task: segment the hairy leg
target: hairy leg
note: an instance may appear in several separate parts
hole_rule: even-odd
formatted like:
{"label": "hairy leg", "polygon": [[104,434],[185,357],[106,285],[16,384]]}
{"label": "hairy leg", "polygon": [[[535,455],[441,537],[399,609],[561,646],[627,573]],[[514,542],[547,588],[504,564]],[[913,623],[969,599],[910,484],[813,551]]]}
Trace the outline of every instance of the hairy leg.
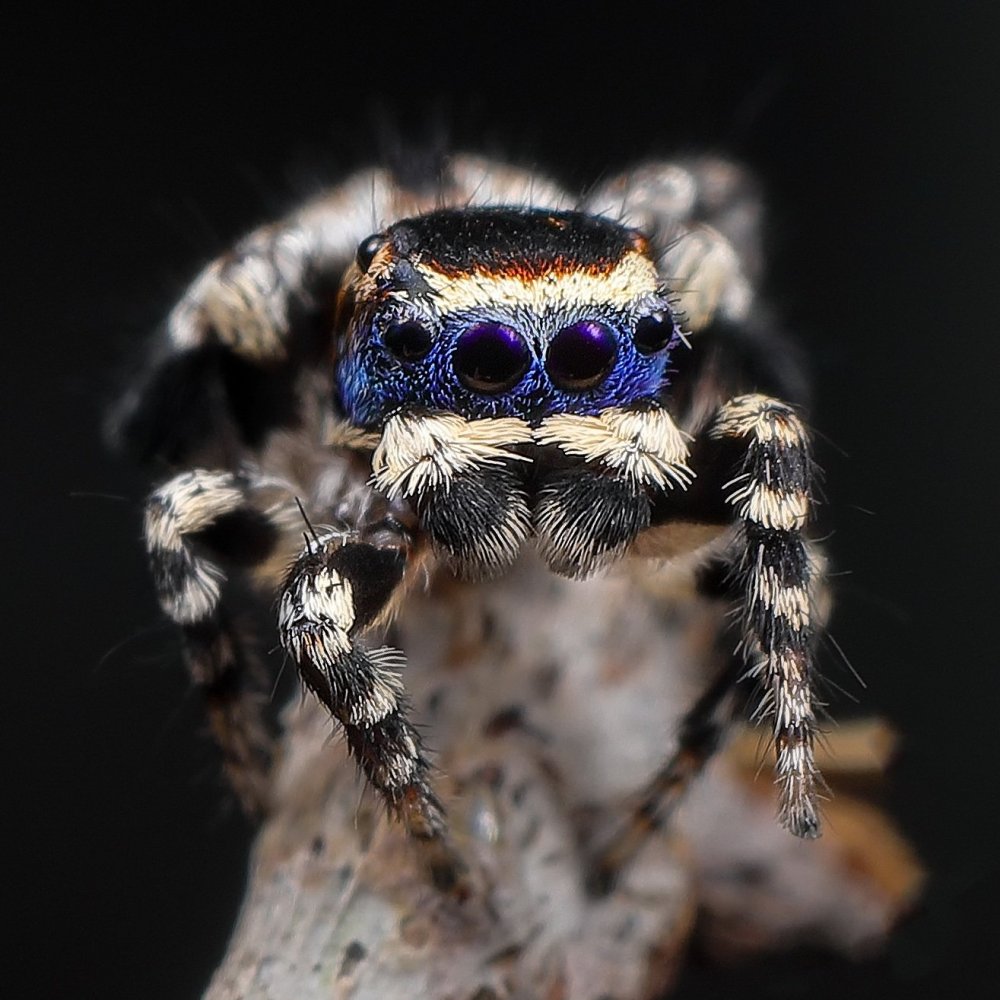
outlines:
{"label": "hairy leg", "polygon": [[371,541],[336,533],[307,537],[306,546],[287,577],[279,601],[279,632],[282,646],[295,662],[305,685],[316,695],[342,727],[349,748],[368,781],[414,840],[423,845],[434,884],[462,896],[468,893],[464,865],[449,841],[445,812],[431,784],[432,769],[417,729],[410,720],[402,679],[403,653],[389,648],[368,649],[357,641],[370,626],[386,617],[393,602],[405,588],[408,569],[418,560],[408,532],[395,522],[386,521]]}
{"label": "hairy leg", "polygon": [[814,761],[814,744],[817,730],[813,689],[814,673],[813,652],[817,622],[815,598],[819,584],[817,566],[804,532],[810,514],[812,469],[807,432],[790,406],[762,395],[745,395],[724,404],[710,433],[714,438],[742,441],[746,455],[728,500],[734,507],[741,529],[738,555],[734,567],[742,592],[740,619],[747,676],[756,680],[763,694],[755,715],[772,726],[781,823],[791,832],[800,837],[817,837],[820,832],[819,801],[826,789]]}
{"label": "hairy leg", "polygon": [[[735,518],[735,533],[724,558],[729,567],[717,587],[708,575],[699,582],[706,596],[736,608],[739,644],[723,653],[727,664],[680,724],[676,751],[642,791],[622,828],[594,860],[589,885],[598,895],[609,891],[622,867],[632,859],[649,836],[666,825],[690,784],[715,752],[730,718],[729,696],[742,677],[755,679],[763,691],[753,717],[771,723],[775,753],[779,819],[792,834],[808,838],[820,835],[819,802],[825,787],[814,761],[815,722],[812,663],[815,634],[822,621],[816,604],[823,585],[820,561],[803,533],[809,517],[811,468],[806,431],[790,406],[765,396],[747,394],[721,405],[707,436],[708,442],[736,448],[741,455],[735,477],[724,483],[695,480],[700,489],[722,490]],[[679,497],[686,504],[701,497]],[[693,454],[703,451],[697,442]]]}
{"label": "hairy leg", "polygon": [[267,812],[272,739],[263,717],[262,695],[252,681],[261,670],[256,644],[245,629],[238,628],[226,610],[222,598],[226,575],[222,562],[251,565],[266,558],[273,548],[279,530],[253,498],[259,484],[250,476],[194,469],[177,476],[153,492],[145,507],[145,539],[156,591],[163,610],[182,630],[186,661],[192,677],[206,703],[210,726],[223,754],[224,769],[245,810],[253,816]]}

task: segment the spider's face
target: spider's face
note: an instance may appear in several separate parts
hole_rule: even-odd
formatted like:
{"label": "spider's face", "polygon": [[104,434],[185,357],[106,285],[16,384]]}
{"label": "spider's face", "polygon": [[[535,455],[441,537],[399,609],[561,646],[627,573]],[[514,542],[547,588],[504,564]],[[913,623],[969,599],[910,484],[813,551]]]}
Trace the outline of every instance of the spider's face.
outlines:
{"label": "spider's face", "polygon": [[339,392],[345,414],[354,425],[379,430],[391,414],[410,407],[453,413],[465,419],[516,417],[534,424],[555,414],[591,415],[656,395],[664,384],[669,355],[680,336],[644,237],[635,231],[585,213],[503,208],[442,210],[396,224],[362,244],[343,293],[350,313],[338,369]]}

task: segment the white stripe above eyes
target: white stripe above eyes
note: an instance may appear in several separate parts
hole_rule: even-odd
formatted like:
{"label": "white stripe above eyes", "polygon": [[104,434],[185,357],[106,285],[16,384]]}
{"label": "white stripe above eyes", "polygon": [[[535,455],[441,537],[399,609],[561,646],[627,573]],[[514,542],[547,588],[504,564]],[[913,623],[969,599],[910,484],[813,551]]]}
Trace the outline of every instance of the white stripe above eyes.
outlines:
{"label": "white stripe above eyes", "polygon": [[445,274],[426,265],[418,265],[416,269],[430,288],[438,310],[442,313],[502,305],[539,311],[555,303],[571,306],[601,305],[626,308],[661,291],[661,283],[653,262],[641,254],[630,252],[610,270],[596,273],[586,270],[555,271],[535,277],[477,272],[455,276]]}

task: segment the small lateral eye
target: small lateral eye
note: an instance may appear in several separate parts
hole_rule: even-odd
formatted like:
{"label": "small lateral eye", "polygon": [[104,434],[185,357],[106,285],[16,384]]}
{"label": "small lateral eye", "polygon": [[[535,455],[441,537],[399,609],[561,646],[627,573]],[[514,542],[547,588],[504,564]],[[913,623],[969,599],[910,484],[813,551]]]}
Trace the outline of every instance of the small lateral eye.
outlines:
{"label": "small lateral eye", "polygon": [[638,320],[633,335],[633,339],[636,349],[640,354],[649,355],[657,352],[668,346],[674,335],[675,331],[673,320],[669,313],[657,312]]}
{"label": "small lateral eye", "polygon": [[433,340],[431,332],[421,323],[411,320],[390,324],[383,333],[382,340],[387,349],[400,361],[409,362],[421,360],[429,353]]}
{"label": "small lateral eye", "polygon": [[359,246],[356,253],[356,261],[358,266],[362,272],[367,272],[375,256],[379,250],[386,242],[386,237],[382,234],[374,234],[362,242]]}

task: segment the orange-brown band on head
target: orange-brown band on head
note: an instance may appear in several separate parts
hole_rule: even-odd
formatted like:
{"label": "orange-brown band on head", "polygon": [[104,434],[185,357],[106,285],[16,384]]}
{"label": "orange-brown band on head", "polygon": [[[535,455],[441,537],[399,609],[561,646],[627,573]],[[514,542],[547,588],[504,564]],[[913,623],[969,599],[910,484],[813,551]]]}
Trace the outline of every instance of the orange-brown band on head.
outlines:
{"label": "orange-brown band on head", "polygon": [[525,274],[514,268],[492,271],[478,269],[455,275],[444,272],[431,264],[420,262],[415,269],[435,301],[435,306],[442,314],[500,305],[540,310],[551,305],[628,307],[644,297],[660,292],[660,280],[653,262],[641,252],[629,251],[616,263],[601,269],[593,265],[569,267],[557,259],[544,272]]}

